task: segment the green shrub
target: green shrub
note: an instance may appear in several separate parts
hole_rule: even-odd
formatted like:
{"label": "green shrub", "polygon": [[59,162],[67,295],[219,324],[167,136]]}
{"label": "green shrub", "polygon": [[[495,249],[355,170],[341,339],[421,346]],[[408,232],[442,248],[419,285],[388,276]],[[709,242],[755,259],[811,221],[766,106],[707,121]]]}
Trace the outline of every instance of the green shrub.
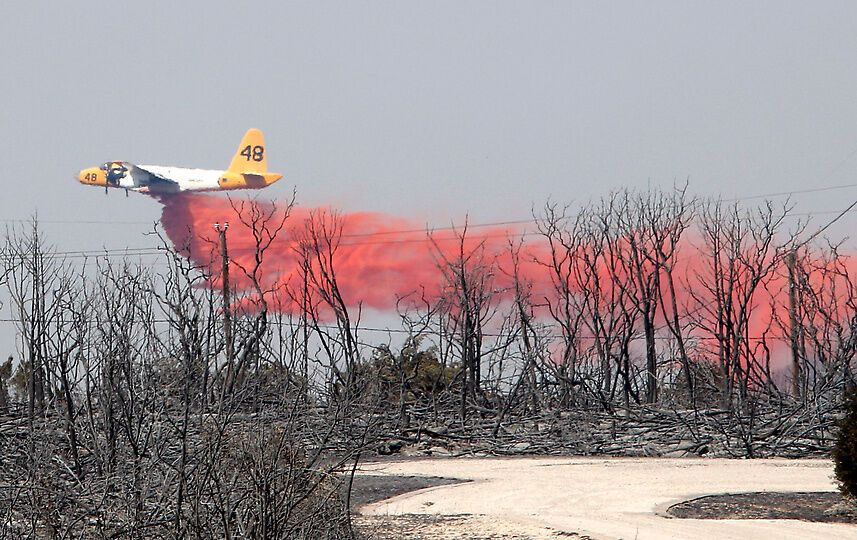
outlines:
{"label": "green shrub", "polygon": [[450,389],[459,366],[445,366],[438,358],[437,351],[433,346],[426,349],[420,349],[421,342],[419,338],[407,340],[397,354],[386,346],[377,347],[371,359],[356,366],[356,373],[354,377],[362,391],[364,397],[386,403],[398,403],[401,399],[406,403],[413,403],[437,397]]}
{"label": "green shrub", "polygon": [[846,402],[846,415],[840,425],[840,430],[836,444],[833,450],[834,469],[839,485],[840,491],[845,495],[857,498],[857,391],[852,390],[847,393]]}

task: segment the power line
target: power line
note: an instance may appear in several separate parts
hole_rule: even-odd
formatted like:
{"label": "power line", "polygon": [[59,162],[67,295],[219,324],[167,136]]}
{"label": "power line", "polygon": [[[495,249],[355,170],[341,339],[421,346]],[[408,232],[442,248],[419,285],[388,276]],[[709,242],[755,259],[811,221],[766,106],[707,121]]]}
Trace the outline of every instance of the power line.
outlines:
{"label": "power line", "polygon": [[[94,259],[108,257],[149,256],[158,256],[168,254],[169,250],[163,247],[142,247],[140,248],[123,248],[92,250],[80,250],[56,252],[45,252],[44,257],[50,259]],[[459,241],[463,239],[458,236],[434,236],[429,231],[424,238],[384,239],[344,242],[340,243],[339,247],[378,245],[415,244],[431,242],[438,242]],[[510,231],[506,233],[497,233],[473,235],[469,235],[464,238],[476,241],[490,239],[514,239],[543,235],[538,231]],[[791,217],[811,217],[817,215],[839,213],[840,215],[814,235],[811,240],[855,207],[854,205],[843,211],[824,211],[801,213],[790,213]],[[255,246],[242,247],[236,246],[230,249],[236,253],[255,251]],[[28,256],[6,255],[8,257],[23,259]],[[362,237],[370,237],[371,233],[365,233]],[[536,224],[532,220],[527,223]],[[494,224],[484,224],[489,227]]]}
{"label": "power line", "polygon": [[530,218],[525,220],[514,220],[497,222],[479,223],[475,224],[467,223],[461,226],[431,227],[427,225],[426,228],[420,229],[393,230],[362,233],[357,233],[341,234],[342,238],[376,236],[398,234],[427,233],[438,231],[460,231],[464,229],[480,228],[496,226],[531,224],[535,222],[534,218]]}
{"label": "power line", "polygon": [[[352,328],[353,331],[374,333],[420,335],[447,336],[455,334],[454,332],[424,329],[419,331],[414,331],[403,329],[358,326]],[[745,336],[743,340],[760,342],[765,341],[788,341],[792,338],[786,336]],[[698,336],[688,335],[683,338],[690,341],[718,341],[727,339],[714,336]],[[67,324],[75,322],[70,320],[28,319],[24,322],[56,323]],[[327,330],[340,330],[340,326],[328,324],[312,324],[311,327]],[[267,324],[274,326],[300,326],[290,322],[268,320]],[[142,322],[158,324],[167,324],[176,321],[160,318],[154,318]],[[485,337],[508,337],[515,333],[493,333],[487,332],[480,334]],[[572,339],[578,340],[593,341],[600,338],[598,336],[580,335]],[[674,336],[653,336],[656,341],[675,341]],[[20,319],[2,318],[0,323],[22,323]],[[640,340],[646,339],[644,335],[638,335],[633,339]],[[560,337],[560,334],[551,334],[547,337]],[[547,325],[542,325],[543,330],[551,327]],[[836,338],[830,338],[826,341],[834,341]],[[209,319],[204,322],[210,323]]]}
{"label": "power line", "polygon": [[760,199],[770,197],[777,197],[830,191],[853,188],[857,187],[857,183],[839,185],[788,191],[778,192],[748,196],[725,199],[722,199],[726,202],[731,202]]}
{"label": "power line", "polygon": [[[158,256],[168,254],[169,250],[163,247],[142,247],[140,248],[123,248],[92,250],[80,250],[56,252],[45,252],[44,257],[50,259],[82,259],[112,257],[143,256]],[[340,247],[405,244],[435,242],[459,241],[463,239],[458,236],[433,236],[430,231],[425,231],[427,236],[420,238],[386,239],[345,242],[339,243]],[[498,233],[469,235],[464,238],[476,241],[488,239],[514,239],[543,235],[538,231],[510,231],[506,233]],[[839,214],[838,216],[813,235],[809,240],[813,239],[843,216],[853,211],[857,205],[853,204],[843,211],[834,210],[798,213],[790,213],[787,217],[810,217],[818,215]],[[255,251],[255,246],[243,247],[237,246],[230,249],[236,253]],[[372,233],[366,233],[361,235],[342,235],[342,237],[371,237]],[[519,221],[515,223],[525,223],[536,224],[531,220],[527,222]],[[392,234],[391,230],[378,234]],[[496,224],[485,224],[482,226],[492,226]],[[17,258],[27,258],[22,255]],[[8,255],[6,257],[16,257]]]}
{"label": "power line", "polygon": [[844,210],[843,210],[835,217],[805,240],[796,246],[798,248],[804,246],[817,237],[849,212],[857,205],[857,199],[856,199]]}
{"label": "power line", "polygon": [[38,219],[0,219],[0,223],[32,223],[35,221],[39,224],[76,224],[99,225],[152,225],[160,220],[144,221],[105,220],[45,220],[40,218]]}
{"label": "power line", "polygon": [[[110,257],[147,256],[167,254],[166,250],[158,248],[122,248],[120,249],[110,249],[87,251],[69,251],[57,252],[47,251],[43,252],[41,256],[45,259],[51,260],[84,259],[94,259]],[[29,260],[33,254],[13,254],[0,255],[0,260]]]}

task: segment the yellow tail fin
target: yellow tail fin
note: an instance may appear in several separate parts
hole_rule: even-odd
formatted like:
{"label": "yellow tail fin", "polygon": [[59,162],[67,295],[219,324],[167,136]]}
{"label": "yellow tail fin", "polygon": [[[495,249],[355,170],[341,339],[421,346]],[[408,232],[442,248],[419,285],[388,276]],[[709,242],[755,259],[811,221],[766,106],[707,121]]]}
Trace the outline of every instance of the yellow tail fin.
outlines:
{"label": "yellow tail fin", "polygon": [[267,172],[267,154],[262,131],[256,128],[252,128],[247,131],[242,139],[237,151],[233,158],[227,171],[239,173],[263,173]]}

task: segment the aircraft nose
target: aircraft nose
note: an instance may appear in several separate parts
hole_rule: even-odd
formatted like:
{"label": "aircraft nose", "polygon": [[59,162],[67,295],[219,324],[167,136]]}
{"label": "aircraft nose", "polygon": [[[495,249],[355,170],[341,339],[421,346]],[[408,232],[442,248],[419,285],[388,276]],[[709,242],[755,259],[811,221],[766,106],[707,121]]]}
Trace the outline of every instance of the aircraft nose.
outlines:
{"label": "aircraft nose", "polygon": [[83,184],[98,185],[99,183],[99,177],[102,172],[99,168],[95,167],[89,167],[91,168],[86,168],[80,171],[78,175],[78,181]]}

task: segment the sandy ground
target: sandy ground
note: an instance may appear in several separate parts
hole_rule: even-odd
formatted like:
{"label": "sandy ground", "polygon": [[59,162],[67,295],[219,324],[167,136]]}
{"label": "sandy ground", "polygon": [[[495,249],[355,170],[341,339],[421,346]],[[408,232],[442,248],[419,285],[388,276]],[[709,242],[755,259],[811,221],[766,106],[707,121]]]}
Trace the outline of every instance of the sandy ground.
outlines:
{"label": "sandy ground", "polygon": [[365,506],[362,514],[376,516],[417,515],[466,516],[443,530],[426,531],[420,538],[555,538],[690,539],[857,539],[857,525],[815,523],[790,520],[705,520],[669,518],[663,514],[667,507],[681,501],[707,494],[765,491],[835,491],[831,461],[824,460],[796,460],[774,459],[758,460],[623,458],[458,458],[364,464],[362,474],[443,476],[471,480],[467,483],[429,488]]}

